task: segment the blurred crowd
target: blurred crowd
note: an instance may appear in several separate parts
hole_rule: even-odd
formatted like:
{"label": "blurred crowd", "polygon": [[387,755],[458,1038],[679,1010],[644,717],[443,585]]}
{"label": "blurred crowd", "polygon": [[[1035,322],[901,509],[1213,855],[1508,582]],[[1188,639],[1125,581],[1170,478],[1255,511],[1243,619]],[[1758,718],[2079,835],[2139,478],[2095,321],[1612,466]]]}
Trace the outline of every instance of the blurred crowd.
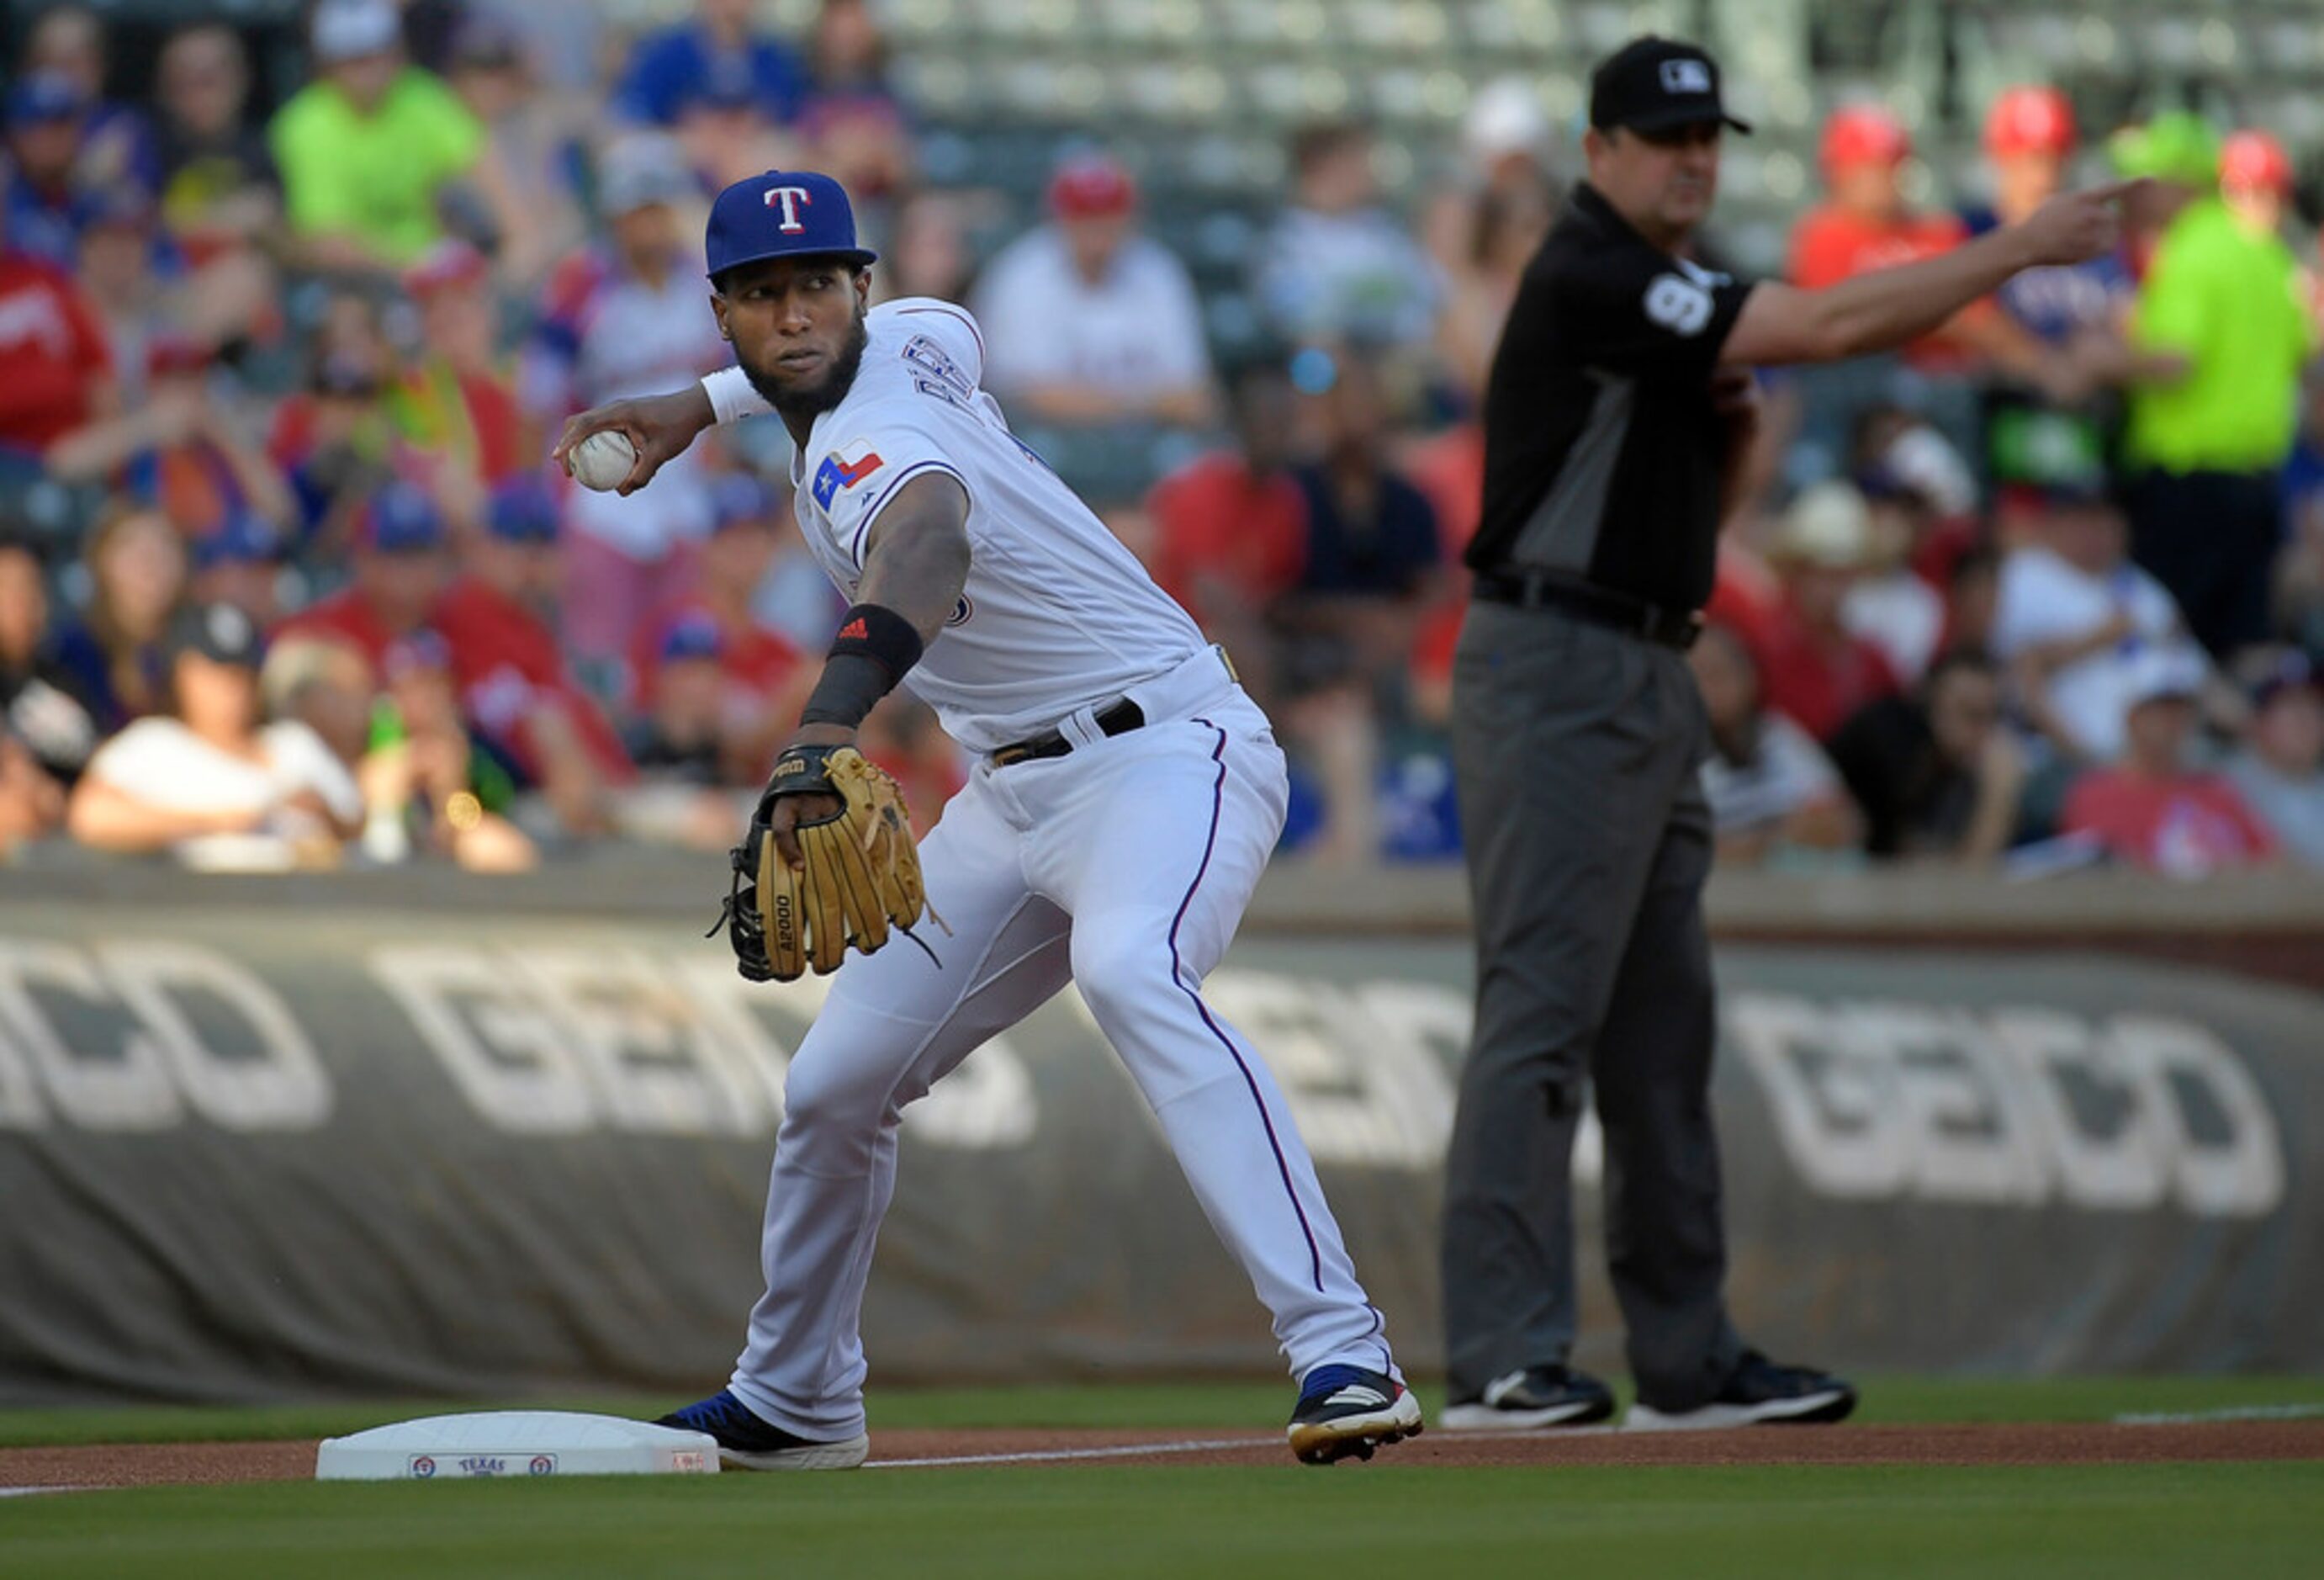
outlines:
{"label": "blurred crowd", "polygon": [[[874,294],[964,300],[983,324],[989,383],[1018,425],[1219,641],[1275,716],[1296,768],[1287,847],[1323,861],[1448,858],[1459,849],[1444,726],[1483,464],[1478,405],[1503,315],[1572,174],[1573,151],[1519,81],[1485,89],[1412,209],[1388,200],[1365,126],[1317,123],[1292,138],[1282,199],[1248,251],[1247,323],[1197,291],[1187,236],[1151,223],[1132,162],[1091,141],[1061,142],[1037,211],[919,170],[927,130],[893,87],[873,5],[827,0],[801,36],[770,33],[747,0],[700,0],[669,27],[622,34],[586,7],[464,0],[318,0],[302,23],[290,91],[265,95],[256,33],[220,21],[184,24],[125,70],[93,13],[70,4],[39,11],[10,41],[0,193],[0,857],[96,848],[238,868],[429,860],[510,871],[609,838],[724,848],[797,714],[840,606],[789,527],[792,456],[779,423],[722,430],[632,498],[580,491],[544,459],[565,417],[608,398],[669,390],[725,362],[701,272],[702,215],[720,186],[763,168],[816,167],[847,184],[881,258]],[[1983,184],[1960,211],[1910,205],[1911,135],[1883,108],[1846,107],[1822,131],[1822,201],[1798,219],[1786,273],[1809,286],[1934,252],[2027,212],[2063,180],[2140,176],[2121,256],[2027,275],[1897,357],[1763,380],[1766,412],[1695,664],[1717,750],[1703,770],[1727,862],[1804,867],[1909,858],[2049,871],[2107,859],[2181,875],[2324,856],[2324,373],[2289,159],[2271,139],[2174,113],[2086,142],[2063,96],[2027,86],[1989,106]],[[899,696],[872,717],[866,741],[930,821],[965,769],[928,714]]]}

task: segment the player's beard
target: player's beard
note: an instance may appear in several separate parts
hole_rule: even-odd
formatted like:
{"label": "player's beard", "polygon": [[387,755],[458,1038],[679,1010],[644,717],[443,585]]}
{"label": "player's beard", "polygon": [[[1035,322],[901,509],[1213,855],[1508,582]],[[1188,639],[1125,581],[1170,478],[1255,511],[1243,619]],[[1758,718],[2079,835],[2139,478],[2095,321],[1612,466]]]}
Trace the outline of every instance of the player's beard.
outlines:
{"label": "player's beard", "polygon": [[851,389],[868,343],[868,326],[866,310],[858,306],[849,335],[825,374],[810,385],[779,383],[738,356],[737,360],[753,388],[781,416],[804,422],[840,404]]}

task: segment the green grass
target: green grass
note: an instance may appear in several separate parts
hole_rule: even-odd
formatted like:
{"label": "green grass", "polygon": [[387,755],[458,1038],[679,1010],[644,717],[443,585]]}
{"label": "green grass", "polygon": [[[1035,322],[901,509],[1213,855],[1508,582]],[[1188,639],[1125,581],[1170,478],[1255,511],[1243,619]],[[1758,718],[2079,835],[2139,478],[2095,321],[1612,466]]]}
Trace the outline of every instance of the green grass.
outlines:
{"label": "green grass", "polygon": [[[0,1500],[0,1580],[165,1575],[169,1580],[523,1576],[807,1575],[824,1580],[1074,1576],[1448,1575],[1920,1576],[2168,1577],[2230,1568],[2236,1580],[2314,1574],[2324,1542],[2324,1462],[2006,1468],[1906,1467],[1394,1469],[1392,1462],[1321,1472],[1294,1466],[877,1470],[850,1476],[687,1477],[429,1483],[281,1483]],[[1895,1421],[2099,1420],[2118,1414],[2324,1404],[2324,1378],[2073,1378],[2029,1381],[1884,1377],[1868,1381],[1864,1419]],[[888,1391],[874,1396],[873,1430],[945,1426],[1272,1428],[1287,1405],[1287,1390],[1260,1382]],[[326,1436],[458,1406],[408,1400],[221,1410],[142,1408],[0,1413],[0,1445]],[[669,1406],[666,1397],[600,1396],[524,1403],[646,1416]]]}
{"label": "green grass", "polygon": [[176,1580],[282,1575],[460,1577],[805,1575],[827,1576],[1294,1576],[1305,1574],[1436,1575],[2002,1576],[2186,1577],[2231,1565],[2237,1580],[2313,1574],[2324,1525],[2324,1465],[2307,1464],[2028,1469],[1534,1470],[1224,1469],[900,1471],[835,1477],[659,1478],[583,1483],[316,1484],[169,1489],[27,1500],[0,1507],[0,1577],[166,1575]]}
{"label": "green grass", "polygon": [[[2017,1378],[1881,1376],[1867,1379],[1861,1420],[1888,1422],[2100,1420],[2126,1412],[2187,1412],[2281,1405],[2324,1408],[2324,1377],[2236,1376]],[[1289,1407],[1288,1385],[1265,1382],[1193,1383],[874,1391],[871,1402],[872,1429],[957,1427],[1230,1428],[1275,1426]],[[605,1395],[490,1403],[415,1400],[305,1404],[252,1408],[124,1407],[0,1411],[0,1446],[325,1437],[429,1414],[496,1408],[567,1409],[650,1418],[682,1401],[674,1395]],[[1433,1414],[1442,1405],[1442,1389],[1425,1386],[1422,1398]]]}

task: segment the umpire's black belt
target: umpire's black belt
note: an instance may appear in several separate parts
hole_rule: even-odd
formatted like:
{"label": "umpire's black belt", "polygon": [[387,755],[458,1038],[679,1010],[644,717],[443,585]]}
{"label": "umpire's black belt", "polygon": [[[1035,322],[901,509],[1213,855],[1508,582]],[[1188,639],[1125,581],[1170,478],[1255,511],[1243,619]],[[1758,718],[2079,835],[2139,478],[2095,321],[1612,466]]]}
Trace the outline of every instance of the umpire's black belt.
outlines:
{"label": "umpire's black belt", "polygon": [[1702,626],[1701,614],[1650,603],[1620,593],[1536,571],[1479,572],[1472,591],[1477,598],[1526,609],[1551,609],[1683,651],[1692,646]]}
{"label": "umpire's black belt", "polygon": [[[995,767],[1004,767],[1027,761],[1063,756],[1074,750],[1072,743],[1060,732],[1053,731],[999,748],[989,754],[988,761]],[[1139,729],[1146,723],[1144,713],[1136,702],[1126,698],[1093,716],[1093,722],[1104,736],[1113,737]]]}

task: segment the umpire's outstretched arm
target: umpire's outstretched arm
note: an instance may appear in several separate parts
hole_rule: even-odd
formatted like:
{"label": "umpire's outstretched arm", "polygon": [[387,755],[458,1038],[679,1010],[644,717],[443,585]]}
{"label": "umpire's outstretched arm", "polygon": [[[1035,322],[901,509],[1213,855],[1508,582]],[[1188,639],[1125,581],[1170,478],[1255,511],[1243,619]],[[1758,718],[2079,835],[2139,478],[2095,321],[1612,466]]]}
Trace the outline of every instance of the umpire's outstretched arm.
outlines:
{"label": "umpire's outstretched arm", "polygon": [[2139,183],[2127,181],[2054,197],[2022,222],[1996,230],[1944,254],[1900,266],[1867,273],[1815,291],[1771,282],[1754,288],[1722,349],[1725,361],[1755,365],[1833,361],[1893,348],[1928,334],[2024,269],[2079,263],[2112,250],[2119,236],[2119,201]]}

